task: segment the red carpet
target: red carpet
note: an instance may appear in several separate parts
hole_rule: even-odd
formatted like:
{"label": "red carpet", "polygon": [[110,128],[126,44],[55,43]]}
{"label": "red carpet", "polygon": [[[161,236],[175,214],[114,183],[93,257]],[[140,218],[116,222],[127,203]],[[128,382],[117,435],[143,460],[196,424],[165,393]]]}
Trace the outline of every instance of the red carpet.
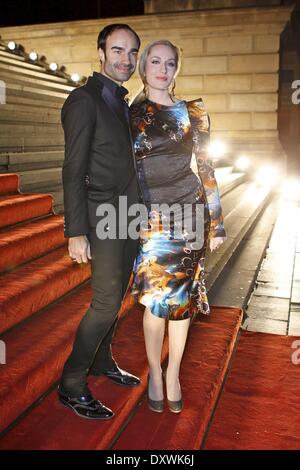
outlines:
{"label": "red carpet", "polygon": [[6,342],[7,354],[7,365],[1,368],[0,400],[1,404],[1,431],[9,424],[25,409],[44,393],[58,378],[64,362],[70,352],[73,339],[73,334],[84,312],[89,305],[90,295],[90,289],[88,285],[79,293],[63,300],[59,305],[54,305],[41,314],[31,318],[29,322],[22,324],[17,328],[6,334],[1,338]]}
{"label": "red carpet", "polygon": [[[201,442],[215,402],[217,398],[241,321],[241,310],[233,308],[213,308],[211,317],[192,326],[183,366],[182,386],[185,397],[185,409],[181,416],[167,415],[156,423],[157,416],[140,404],[146,391],[147,363],[142,328],[142,308],[133,304],[130,294],[125,299],[119,313],[121,318],[113,344],[114,353],[121,366],[140,376],[143,384],[133,389],[118,387],[105,378],[89,378],[93,393],[114,410],[116,415],[112,421],[99,423],[78,418],[68,409],[58,403],[56,389],[40,401],[41,396],[48,392],[59,379],[63,365],[71,349],[76,329],[90,302],[91,292],[88,280],[90,276],[90,265],[78,265],[71,262],[67,253],[66,240],[63,235],[63,216],[53,214],[51,195],[20,195],[16,175],[0,175],[0,211],[1,219],[0,240],[0,275],[1,338],[6,344],[7,356],[5,365],[1,365],[0,399],[1,413],[0,429],[3,433],[0,443],[0,449],[107,449],[114,445],[121,430],[125,428],[117,444],[126,448],[163,448],[170,449],[197,448]],[[164,341],[162,360],[167,358],[167,341]],[[126,429],[125,425],[134,414],[134,418]],[[138,437],[131,441],[136,432]],[[152,437],[149,442],[149,431]]]}
{"label": "red carpet", "polygon": [[68,254],[65,245],[55,250],[48,254],[26,264],[0,278],[0,305],[1,317],[0,332],[3,332],[59,298],[83,282],[89,279],[90,275],[90,264],[86,264],[78,265],[73,263]]}
{"label": "red carpet", "polygon": [[[1,366],[0,400],[1,412],[0,430],[3,434],[0,443],[0,449],[107,449],[112,447],[120,449],[196,449],[200,446],[220,391],[225,373],[240,326],[242,311],[236,308],[213,307],[211,316],[192,325],[182,367],[182,384],[185,408],[180,416],[172,414],[166,410],[163,417],[150,412],[143,401],[146,391],[147,363],[142,328],[142,309],[138,306],[132,306],[132,298],[128,294],[119,313],[121,318],[114,341],[114,353],[121,366],[140,376],[143,382],[140,386],[133,389],[118,387],[105,378],[90,378],[90,384],[94,394],[115,411],[116,415],[112,421],[99,423],[78,418],[68,409],[58,403],[56,389],[40,401],[41,396],[51,390],[60,376],[63,365],[71,349],[76,329],[90,302],[91,292],[89,283],[90,265],[78,265],[71,262],[67,253],[67,241],[63,235],[63,216],[53,214],[52,197],[47,195],[20,195],[16,174],[0,175],[0,214],[1,218],[0,241],[0,329],[7,352],[6,364]],[[162,358],[167,359],[167,344],[165,340]]]}
{"label": "red carpet", "polygon": [[52,206],[53,200],[51,195],[41,194],[24,195],[22,194],[15,194],[13,195],[0,196],[0,228],[4,227],[37,217],[52,213]]}
{"label": "red carpet", "polygon": [[[72,263],[67,252],[66,240],[63,235],[63,217],[53,214],[52,195],[24,195],[19,192],[17,174],[0,174],[0,214],[1,218],[0,243],[0,309],[0,325],[1,339],[5,341],[7,354],[6,364],[1,366],[1,382],[0,389],[1,411],[0,431],[4,429],[41,395],[46,392],[59,376],[63,364],[71,347],[75,330],[90,301],[90,287],[82,288],[79,301],[75,290],[67,299],[59,299],[90,278],[90,265],[79,265]],[[48,306],[55,301],[59,302],[55,305]],[[40,314],[32,317],[35,312]]]}
{"label": "red carpet", "polygon": [[199,449],[208,423],[219,393],[240,325],[242,312],[239,308],[213,307],[210,318],[194,323],[191,328],[181,369],[181,383],[184,400],[184,410],[179,414],[173,414],[167,408],[162,414],[154,413],[149,410],[145,399],[138,411],[119,438],[113,448],[119,450],[131,449],[164,450],[182,450]]}
{"label": "red carpet", "polygon": [[11,173],[6,173],[4,174],[0,174],[0,195],[5,194],[7,195],[13,193],[18,193],[19,189],[19,177],[17,174]]}
{"label": "red carpet", "polygon": [[[241,319],[240,309],[217,307],[213,309],[211,319],[195,323],[192,327],[183,367],[183,379],[182,384],[186,399],[186,410],[180,417],[166,413],[156,426],[154,434],[152,427],[158,417],[149,410],[136,407],[146,390],[147,363],[142,332],[142,311],[136,306],[122,320],[117,331],[113,347],[114,353],[121,366],[140,376],[143,381],[142,385],[133,389],[120,387],[103,378],[93,378],[89,381],[94,394],[115,410],[116,416],[112,421],[99,423],[77,418],[70,410],[61,406],[57,401],[55,390],[35,408],[0,441],[0,449],[106,449],[110,447],[131,413],[137,410],[138,426],[133,435],[130,425],[124,430],[124,438],[128,445],[127,449],[148,448],[182,449],[192,444],[193,448],[200,444],[205,428],[218,394],[230,353],[234,343]],[[66,308],[62,305],[60,312],[48,312],[49,321],[45,320],[43,337],[39,339],[40,328],[34,328],[35,336],[29,334],[30,327],[21,335],[30,337],[39,344],[31,348],[24,359],[25,365],[21,366],[16,363],[15,367],[25,367],[36,371],[28,388],[28,394],[33,388],[41,390],[41,382],[48,383],[54,378],[62,364],[62,358],[69,352],[62,349],[66,334],[58,327],[64,313],[67,319]],[[14,349],[16,359],[24,350],[24,339],[20,338],[22,347],[12,345],[9,349]],[[11,408],[15,409],[20,390],[25,387],[23,382],[11,399]],[[13,376],[22,374],[15,369],[10,375],[13,382]],[[30,363],[39,355],[40,365]],[[84,308],[79,305],[80,295],[78,291],[77,309]],[[75,308],[68,300],[66,303],[74,312]],[[164,359],[168,353],[165,346],[163,353]],[[35,322],[41,322],[43,317],[38,317]],[[55,350],[55,359],[49,360]],[[152,440],[149,447],[149,435],[153,436]],[[162,447],[157,447],[157,443],[161,443]],[[9,376],[4,382],[9,382]]]}
{"label": "red carpet", "polygon": [[249,450],[258,449],[285,450],[300,449],[300,364],[292,364],[292,353],[300,362],[300,342],[298,342],[298,354],[291,344],[299,338],[243,331],[233,361],[232,367],[214,417],[204,448],[208,450],[217,449],[232,449]]}
{"label": "red carpet", "polygon": [[36,258],[62,245],[66,244],[66,240],[63,235],[63,217],[60,215],[52,215],[40,220],[27,222],[17,226],[0,230],[0,272],[13,270],[21,264]]}
{"label": "red carpet", "polygon": [[[6,436],[0,442],[0,449],[89,449],[106,448],[114,435],[119,429],[120,424],[127,418],[131,410],[135,406],[144,390],[143,386],[132,389],[115,385],[103,378],[91,378],[89,382],[94,393],[109,406],[113,407],[116,413],[116,418],[112,421],[100,423],[78,418],[71,411],[58,403],[56,391],[53,392],[40,404],[19,424]],[[138,374],[143,378],[146,373],[146,361],[143,338],[141,333],[142,323],[142,313],[136,308],[126,320],[120,322],[114,346],[114,353],[124,368]],[[45,381],[49,373],[49,367],[45,367],[38,375],[40,381]],[[70,352],[68,347],[66,351],[62,346],[58,354],[63,358]],[[52,340],[45,337],[42,341],[43,347],[39,352],[44,356],[45,343]],[[57,338],[59,329],[57,324],[51,338]],[[78,299],[82,302],[83,298],[79,294]],[[77,306],[82,309],[83,305]]]}

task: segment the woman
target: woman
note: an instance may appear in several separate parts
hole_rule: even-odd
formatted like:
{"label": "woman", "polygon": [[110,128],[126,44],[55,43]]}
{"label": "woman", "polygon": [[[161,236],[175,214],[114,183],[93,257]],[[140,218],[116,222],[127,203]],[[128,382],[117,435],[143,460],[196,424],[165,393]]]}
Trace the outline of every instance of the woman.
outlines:
{"label": "woman", "polygon": [[[134,268],[134,279],[132,291],[137,301],[145,306],[143,322],[146,350],[149,363],[148,394],[148,404],[151,410],[162,413],[164,407],[163,394],[163,382],[161,364],[161,353],[165,329],[165,322],[168,318],[169,354],[168,368],[165,375],[168,407],[172,412],[180,412],[183,406],[179,379],[179,371],[191,317],[198,313],[209,314],[209,308],[204,281],[204,258],[208,238],[211,251],[219,247],[225,238],[219,193],[213,170],[207,161],[206,148],[209,138],[209,119],[201,99],[187,102],[174,97],[175,79],[180,67],[180,50],[167,40],[160,40],[147,45],[140,59],[139,70],[145,88],[135,99],[131,107],[132,133],[138,178],[144,204],[148,207],[148,225],[141,228],[140,245]],[[153,204],[189,204],[192,208],[192,220],[195,222],[197,204],[204,206],[204,245],[194,250],[188,242],[184,231],[182,236],[172,237],[163,224],[164,215],[153,209]],[[193,151],[197,159],[198,176],[191,170],[190,165]],[[170,224],[174,231],[175,221]]]}

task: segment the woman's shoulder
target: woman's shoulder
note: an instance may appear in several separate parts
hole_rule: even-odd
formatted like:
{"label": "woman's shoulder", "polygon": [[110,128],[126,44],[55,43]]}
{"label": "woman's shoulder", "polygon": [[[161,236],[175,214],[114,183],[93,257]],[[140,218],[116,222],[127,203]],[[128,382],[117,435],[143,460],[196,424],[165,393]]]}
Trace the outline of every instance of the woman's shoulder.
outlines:
{"label": "woman's shoulder", "polygon": [[200,97],[190,101],[186,101],[188,108],[198,110],[196,109],[203,110],[204,112],[205,108],[204,103],[202,98]]}
{"label": "woman's shoulder", "polygon": [[190,118],[193,126],[202,131],[208,132],[210,127],[210,119],[203,102],[202,98],[198,98],[187,102],[187,106]]}

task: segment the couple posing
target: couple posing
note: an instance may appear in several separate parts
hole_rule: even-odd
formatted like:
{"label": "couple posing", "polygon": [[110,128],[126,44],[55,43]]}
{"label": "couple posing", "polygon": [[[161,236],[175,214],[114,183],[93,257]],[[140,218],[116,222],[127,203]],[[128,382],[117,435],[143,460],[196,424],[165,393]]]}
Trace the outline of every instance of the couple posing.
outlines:
{"label": "couple posing", "polygon": [[[122,85],[135,71],[140,43],[138,35],[127,24],[112,24],[102,29],[97,40],[102,73],[94,72],[85,85],[72,91],[62,108],[62,121],[65,137],[65,155],[63,175],[65,218],[64,233],[69,239],[69,255],[77,264],[91,260],[92,280],[92,301],[78,328],[72,351],[64,366],[58,392],[60,402],[69,407],[79,416],[90,419],[111,419],[114,415],[113,411],[94,398],[86,383],[88,374],[97,376],[104,375],[117,384],[134,387],[140,385],[140,379],[119,367],[112,354],[111,345],[117,321],[117,316],[132,270],[134,275],[131,291],[137,301],[145,306],[143,325],[146,349],[149,365],[148,388],[148,404],[151,411],[162,412],[164,408],[164,380],[166,388],[168,408],[174,412],[181,412],[182,406],[179,372],[191,318],[198,313],[209,314],[209,309],[204,280],[204,260],[207,244],[212,252],[224,241],[225,237],[219,194],[213,170],[207,159],[206,149],[209,138],[209,118],[200,99],[189,102],[177,99],[174,94],[175,79],[180,67],[180,50],[167,40],[156,41],[146,46],[140,58],[139,71],[144,87],[129,109],[124,98],[128,92]],[[118,213],[119,196],[126,196],[128,207],[141,201],[148,208],[148,226],[141,226],[140,240],[129,237],[98,238],[96,228],[99,218],[95,212],[101,203],[112,203]],[[204,206],[204,245],[192,250],[185,236],[174,238],[164,228],[162,222],[163,215],[151,210],[151,204],[191,204],[193,220],[198,203]],[[169,349],[169,363],[164,377],[161,368],[161,354],[166,322],[168,319]],[[189,168],[193,152],[197,158],[198,176]],[[111,231],[108,223],[106,230]]]}

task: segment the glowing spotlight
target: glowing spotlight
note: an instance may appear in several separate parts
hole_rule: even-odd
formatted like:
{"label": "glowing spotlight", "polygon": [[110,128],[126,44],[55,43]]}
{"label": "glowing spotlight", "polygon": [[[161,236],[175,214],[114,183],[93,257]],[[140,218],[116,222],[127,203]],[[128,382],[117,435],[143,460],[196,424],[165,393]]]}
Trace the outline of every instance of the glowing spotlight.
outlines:
{"label": "glowing spotlight", "polygon": [[38,55],[35,51],[31,51],[33,52],[30,52],[29,57],[32,61],[36,61],[38,59]]}
{"label": "glowing spotlight", "polygon": [[77,73],[73,73],[71,76],[71,80],[75,82],[78,82],[80,79],[80,75]]}
{"label": "glowing spotlight", "polygon": [[300,199],[300,179],[295,177],[290,177],[283,183],[282,188],[282,195],[284,199],[294,201],[299,201]]}
{"label": "glowing spotlight", "polygon": [[235,166],[238,170],[242,171],[246,171],[249,167],[250,165],[250,161],[248,157],[244,156],[240,156],[237,160],[235,164]]}
{"label": "glowing spotlight", "polygon": [[58,64],[54,62],[52,62],[49,66],[49,67],[52,71],[56,71],[58,68]]}
{"label": "glowing spotlight", "polygon": [[217,159],[221,158],[224,154],[226,150],[226,147],[224,143],[220,141],[214,141],[212,142],[211,142],[208,148],[208,152],[211,157],[215,159]]}
{"label": "glowing spotlight", "polygon": [[17,46],[15,42],[14,41],[10,41],[7,46],[10,50],[15,50]]}
{"label": "glowing spotlight", "polygon": [[260,185],[272,187],[276,182],[278,178],[278,169],[275,168],[270,166],[263,166],[257,171],[256,176],[256,183]]}

